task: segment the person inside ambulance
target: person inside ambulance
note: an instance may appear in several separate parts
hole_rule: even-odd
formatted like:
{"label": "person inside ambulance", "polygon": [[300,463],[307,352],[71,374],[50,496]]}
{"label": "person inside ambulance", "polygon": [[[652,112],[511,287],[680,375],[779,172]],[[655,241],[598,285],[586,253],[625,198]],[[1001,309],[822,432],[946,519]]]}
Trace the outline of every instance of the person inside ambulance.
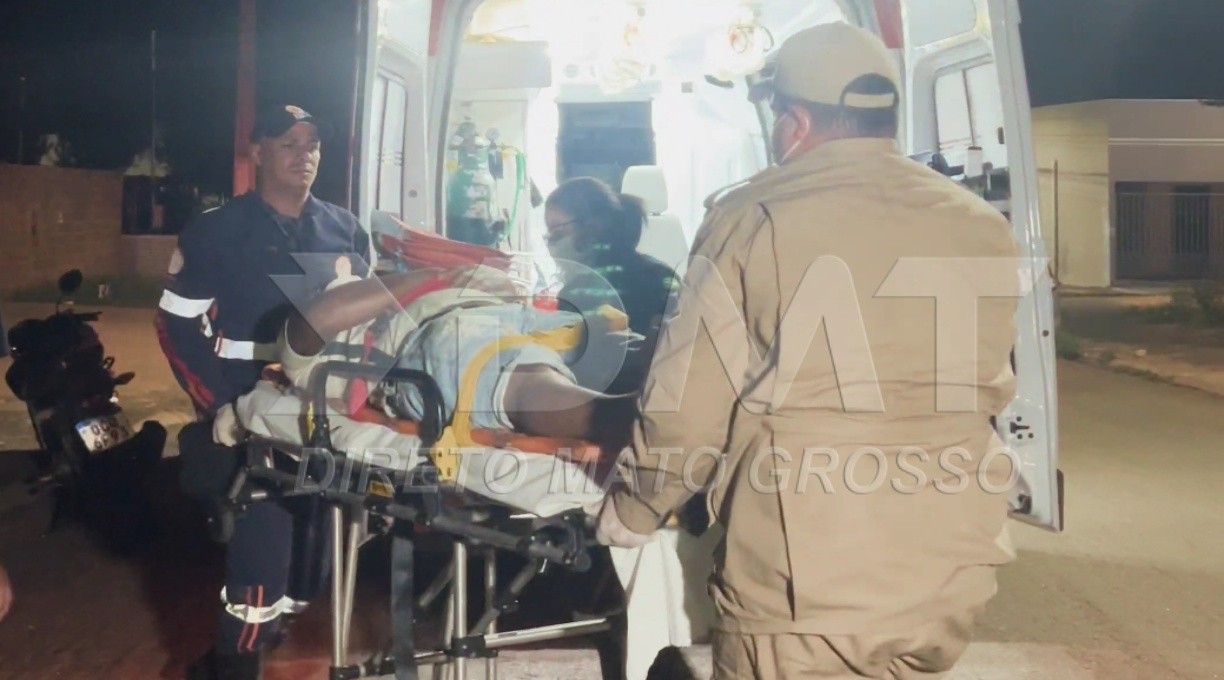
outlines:
{"label": "person inside ambulance", "polygon": [[551,193],[545,202],[546,241],[551,255],[561,271],[564,284],[558,295],[560,309],[589,314],[608,304],[627,315],[630,329],[644,338],[623,368],[610,392],[633,392],[639,389],[670,301],[679,286],[675,269],[637,250],[648,217],[639,198],[618,193],[609,185],[595,178],[582,177],[565,181]]}
{"label": "person inside ambulance", "polygon": [[[714,678],[922,678],[948,671],[967,648],[975,618],[996,593],[996,568],[1015,558],[1006,534],[1009,457],[985,458],[1003,446],[990,421],[1015,397],[1010,362],[1018,295],[1017,249],[1006,218],[972,193],[901,154],[896,143],[900,79],[886,46],[870,33],[839,22],[801,31],[783,43],[751,97],[773,107],[772,146],[779,163],[709,202],[675,316],[667,321],[642,399],[643,416],[635,427],[633,464],[598,513],[599,541],[627,547],[646,543],[667,518],[698,492],[709,489],[709,509],[723,536],[710,589],[718,614],[714,645]],[[965,313],[936,315],[936,293],[950,290],[977,300]],[[985,273],[964,258],[1000,258]]]}

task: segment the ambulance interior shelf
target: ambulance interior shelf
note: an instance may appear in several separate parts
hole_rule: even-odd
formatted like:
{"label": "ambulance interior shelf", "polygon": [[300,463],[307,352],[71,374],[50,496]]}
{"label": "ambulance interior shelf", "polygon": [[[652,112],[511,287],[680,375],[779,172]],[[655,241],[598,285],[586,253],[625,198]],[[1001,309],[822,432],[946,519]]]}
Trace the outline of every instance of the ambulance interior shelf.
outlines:
{"label": "ambulance interior shelf", "polygon": [[943,175],[955,180],[989,202],[1000,202],[1009,200],[1011,196],[1010,175],[1008,168],[995,168],[990,162],[976,163],[971,162],[967,165],[976,166],[967,168],[966,164],[951,166],[943,154],[936,152],[924,152],[910,157],[911,159],[922,163]]}

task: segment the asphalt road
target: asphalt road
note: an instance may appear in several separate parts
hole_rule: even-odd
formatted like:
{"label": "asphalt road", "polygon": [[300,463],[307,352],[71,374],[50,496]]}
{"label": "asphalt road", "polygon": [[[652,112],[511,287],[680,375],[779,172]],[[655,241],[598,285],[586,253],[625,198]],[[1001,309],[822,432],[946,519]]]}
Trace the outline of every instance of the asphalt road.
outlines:
{"label": "asphalt road", "polygon": [[[1020,552],[1018,561],[1002,572],[999,594],[978,628],[977,640],[951,679],[1117,680],[1206,679],[1224,675],[1224,452],[1224,399],[1077,365],[1061,366],[1062,466],[1067,476],[1067,532],[1056,536],[1016,524],[1014,534]],[[0,680],[179,678],[183,663],[206,647],[216,608],[218,552],[200,539],[189,515],[166,518],[176,530],[150,554],[138,560],[121,560],[98,551],[84,534],[71,530],[45,537],[40,535],[41,508],[36,503],[0,502],[0,559],[8,568],[17,592],[12,613],[0,625]],[[596,656],[591,650],[557,648],[503,654],[501,680],[598,678]],[[325,677],[317,660],[326,655],[325,633],[308,617],[281,657],[302,659],[304,665],[273,668],[268,679]],[[353,643],[360,645],[380,637],[384,616],[359,617]],[[20,417],[0,421],[0,442],[21,440]],[[119,359],[148,360],[156,346],[125,345]],[[136,343],[150,343],[144,322],[134,314]],[[690,652],[697,668],[708,668],[708,649]],[[166,394],[167,384],[151,384],[150,394]],[[120,338],[122,323],[102,335]],[[11,489],[0,489],[0,498],[18,498]],[[326,613],[323,601],[314,612]]]}

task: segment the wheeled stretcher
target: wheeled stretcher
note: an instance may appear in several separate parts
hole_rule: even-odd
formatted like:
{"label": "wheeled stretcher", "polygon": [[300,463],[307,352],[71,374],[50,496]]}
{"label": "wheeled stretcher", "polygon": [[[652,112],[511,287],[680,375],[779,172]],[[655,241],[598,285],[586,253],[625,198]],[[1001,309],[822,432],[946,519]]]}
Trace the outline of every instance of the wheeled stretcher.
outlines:
{"label": "wheeled stretcher", "polygon": [[[434,448],[445,428],[441,395],[434,378],[420,372],[332,361],[319,367],[311,377],[307,445],[299,447],[257,436],[248,439],[246,465],[240,470],[213,519],[220,540],[225,540],[237,515],[253,504],[306,496],[328,505],[332,516],[332,641],[330,677],[334,680],[394,675],[399,680],[417,678],[421,666],[452,670],[455,680],[466,678],[469,663],[484,660],[489,678],[496,677],[496,657],[498,649],[610,632],[614,623],[607,618],[508,632],[497,632],[498,617],[516,607],[518,597],[535,576],[549,566],[582,572],[591,569],[592,529],[587,513],[579,509],[548,517],[523,514],[456,488],[440,477],[435,457],[422,456],[396,470],[377,467],[337,450],[333,445],[324,387],[329,377],[411,384],[421,392],[427,416],[415,427],[423,453]],[[364,543],[383,533],[391,539],[391,646],[361,663],[351,663],[349,652],[359,550]],[[451,565],[417,599],[414,575],[414,548],[422,530],[451,540]],[[432,604],[444,591],[448,591],[446,632],[441,650],[417,650],[414,611]],[[474,623],[469,622],[468,568],[471,554],[483,555],[485,571],[484,614]],[[495,566],[498,552],[520,555],[527,564],[506,586],[499,588]]]}

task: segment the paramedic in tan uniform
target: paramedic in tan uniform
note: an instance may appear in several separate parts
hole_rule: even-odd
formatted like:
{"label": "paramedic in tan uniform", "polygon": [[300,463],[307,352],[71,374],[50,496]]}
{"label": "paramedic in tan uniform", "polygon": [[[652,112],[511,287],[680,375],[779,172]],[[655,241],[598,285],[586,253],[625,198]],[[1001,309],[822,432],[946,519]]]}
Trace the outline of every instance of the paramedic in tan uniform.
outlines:
{"label": "paramedic in tan uniform", "polygon": [[[716,679],[931,678],[951,668],[967,647],[975,617],[996,592],[996,568],[1015,558],[1005,528],[1014,456],[990,455],[1003,447],[990,421],[1015,397],[1011,361],[1019,290],[1018,253],[1006,218],[966,189],[902,155],[897,148],[898,74],[885,46],[871,34],[841,23],[802,31],[784,43],[752,94],[754,101],[770,101],[775,120],[772,144],[778,163],[713,202],[698,236],[676,315],[668,321],[643,395],[629,484],[615,489],[599,511],[600,541],[627,547],[643,544],[678,509],[708,483],[710,512],[727,535],[717,551],[710,587],[719,614],[714,650]],[[941,296],[938,343],[934,289],[984,299],[957,307]],[[905,258],[936,258],[937,266],[902,271]],[[949,258],[994,258],[985,271]],[[797,297],[810,266],[822,259]]]}

